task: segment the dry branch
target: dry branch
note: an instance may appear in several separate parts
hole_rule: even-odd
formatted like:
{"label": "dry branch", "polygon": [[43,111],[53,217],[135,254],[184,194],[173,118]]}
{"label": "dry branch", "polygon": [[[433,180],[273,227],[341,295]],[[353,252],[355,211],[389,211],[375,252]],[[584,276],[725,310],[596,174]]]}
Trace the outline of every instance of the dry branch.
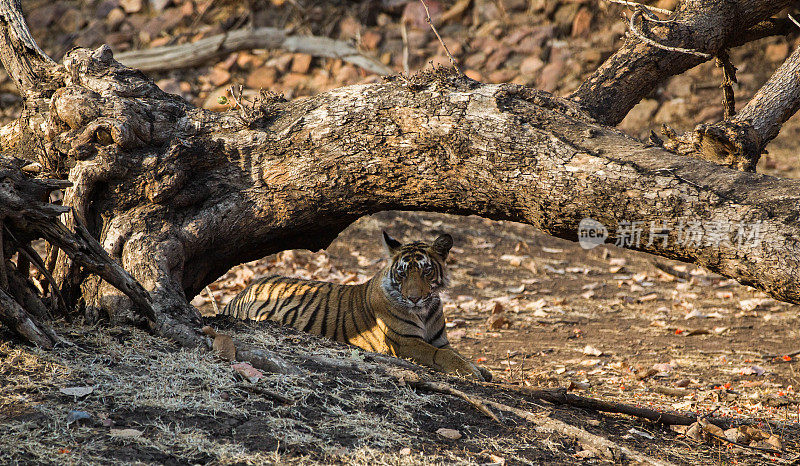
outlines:
{"label": "dry branch", "polygon": [[615,443],[605,438],[598,436],[578,427],[563,422],[548,416],[534,414],[528,411],[506,405],[489,400],[482,400],[482,402],[499,410],[506,411],[535,424],[538,431],[545,433],[555,433],[566,436],[575,440],[582,445],[598,453],[606,459],[617,462],[624,460],[632,461],[641,464],[668,466],[672,464],[668,462],[635,452],[624,446]]}
{"label": "dry branch", "polygon": [[124,52],[117,55],[117,60],[124,65],[143,71],[153,71],[200,66],[210,61],[239,50],[260,49],[281,49],[291,52],[305,53],[314,56],[340,59],[379,75],[393,74],[392,70],[374,58],[364,54],[346,42],[318,36],[293,36],[280,29],[265,27],[254,29],[242,29],[205,38],[192,43],[179,45],[155,47],[150,49]]}
{"label": "dry branch", "polygon": [[[668,413],[626,404],[595,399],[572,394],[563,389],[539,390],[524,388],[514,388],[517,390],[533,398],[559,405],[566,405],[594,411],[624,414],[666,425],[690,425],[698,421],[698,416],[693,414]],[[730,421],[726,419],[714,418],[706,420],[711,423],[723,427],[729,426]]]}
{"label": "dry branch", "polygon": [[[75,184],[66,190],[64,204],[72,208],[80,235],[97,237],[112,258],[132,273],[152,295],[155,331],[187,345],[200,344],[201,317],[187,301],[233,265],[286,249],[324,247],[346,226],[363,215],[390,209],[439,211],[529,223],[555,236],[575,240],[581,220],[589,216],[609,227],[612,240],[624,242],[626,221],[648,228],[653,223],[671,225],[668,241],[630,243],[631,248],[692,262],[761,289],[782,300],[800,303],[800,243],[800,220],[795,216],[800,194],[798,182],[736,172],[705,161],[675,155],[598,124],[571,101],[515,85],[485,85],[442,70],[376,84],[353,86],[290,102],[266,96],[245,112],[219,114],[203,111],[161,91],[141,73],[116,63],[108,46],[92,51],[77,49],[65,55],[63,76],[69,76],[69,86],[45,74],[38,77],[56,87],[48,106],[31,107],[42,124],[26,126],[38,140],[49,140],[39,155],[42,165],[63,166],[69,157],[76,161],[68,176]],[[717,23],[731,19],[730,4],[736,3],[741,28],[759,22],[784,3],[742,0],[711,8],[723,0],[686,0],[669,24],[671,33],[686,33],[693,39],[687,46],[714,53],[730,38],[729,27]],[[59,261],[54,276],[63,289],[73,287],[72,300],[80,293],[90,309],[97,309],[120,321],[132,320],[146,296],[133,292],[133,301],[95,276],[85,277],[66,261]],[[681,242],[679,224],[729,225],[725,241]],[[651,72],[672,54],[634,41],[616,57],[645,57],[639,74]],[[620,69],[621,82],[576,93],[597,102],[608,98],[609,88],[636,96],[642,89],[626,89],[630,75]],[[25,55],[31,51],[8,39],[0,44],[6,55]],[[735,233],[758,227],[757,238],[737,242]],[[136,285],[121,279],[120,270],[108,279],[131,292]],[[603,67],[605,73],[621,64],[613,59]],[[658,83],[651,75],[634,86]],[[666,67],[667,75],[689,63]]]}
{"label": "dry branch", "polygon": [[749,123],[759,137],[759,148],[763,151],[769,141],[777,136],[783,124],[800,109],[800,48],[798,46],[755,95],[736,116],[733,120]]}
{"label": "dry branch", "polygon": [[[681,73],[703,62],[706,58],[668,50],[642,43],[640,39],[632,35],[626,39],[622,47],[588,78],[570,97],[601,124],[617,125],[634,106],[668,78]],[[714,57],[721,51],[741,43],[744,38],[753,39],[773,30],[766,28],[758,29],[758,33],[742,33],[768,20],[774,14],[791,4],[792,0],[686,0],[681,2],[678,9],[666,24],[658,24],[650,28],[648,36],[663,45],[698,51]]]}
{"label": "dry branch", "polygon": [[0,287],[0,320],[5,325],[14,330],[26,340],[36,345],[46,349],[52,349],[56,342],[50,335],[52,331],[28,314],[15,299]]}

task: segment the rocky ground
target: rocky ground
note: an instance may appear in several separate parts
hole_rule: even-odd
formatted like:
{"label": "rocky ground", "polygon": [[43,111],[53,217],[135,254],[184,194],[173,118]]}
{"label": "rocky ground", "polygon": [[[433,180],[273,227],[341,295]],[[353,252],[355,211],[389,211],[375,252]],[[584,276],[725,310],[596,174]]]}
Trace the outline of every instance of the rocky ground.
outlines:
{"label": "rocky ground", "polygon": [[[500,385],[486,386],[446,381],[465,391],[569,423],[644,454],[677,463],[753,464],[796,461],[800,450],[800,408],[797,391],[798,306],[782,303],[703,269],[607,245],[586,251],[576,243],[547,237],[527,225],[425,213],[386,212],[356,221],[325,252],[289,251],[236,267],[211,286],[217,301],[224,303],[260,274],[275,273],[347,283],[365,281],[384,264],[379,231],[407,240],[431,239],[440,231],[452,233],[456,243],[449,264],[454,283],[445,298],[450,339],[459,351],[491,369]],[[47,353],[10,342],[0,346],[0,461],[15,463],[278,463],[546,463],[603,462],[597,452],[563,435],[545,435],[520,418],[507,414],[501,427],[460,399],[414,388],[370,365],[371,355],[289,331],[213,321],[237,337],[270,348],[303,371],[295,374],[267,374],[258,384],[279,397],[255,390],[230,368],[209,355],[177,350],[173,345],[131,329],[102,330],[65,322],[64,331],[77,345]],[[241,27],[270,26],[349,41],[398,72],[448,64],[416,1],[326,2],[291,0],[228,2],[109,0],[101,2],[27,1],[22,4],[35,38],[55,60],[72,47],[110,44],[115,52],[190,42]],[[427,2],[444,40],[469,77],[488,82],[515,82],[566,95],[618,47],[625,32],[624,7],[601,1],[463,0],[456,2]],[[209,110],[226,110],[220,99],[233,84],[243,84],[246,94],[264,88],[295,98],[340,86],[381,79],[343,61],[276,50],[238,52],[201,67],[148,73],[161,87]],[[543,404],[517,394],[516,388],[566,387],[575,394],[659,409],[724,416],[767,433],[764,439],[747,439],[760,447],[784,449],[780,456],[742,448],[635,418]],[[665,123],[680,130],[721,118],[720,70],[710,62],[673,78],[634,108],[620,127],[640,138]],[[762,40],[731,52],[738,71],[737,100],[741,106],[800,41],[797,35]],[[800,177],[800,118],[793,118],[769,147],[757,170],[781,177]],[[0,123],[11,121],[21,109],[13,84],[0,70]],[[317,354],[351,362],[335,370],[312,359]],[[205,313],[214,313],[205,293],[193,300]],[[437,433],[442,428],[457,430],[462,437],[454,440]],[[675,0],[648,3],[673,9]]]}

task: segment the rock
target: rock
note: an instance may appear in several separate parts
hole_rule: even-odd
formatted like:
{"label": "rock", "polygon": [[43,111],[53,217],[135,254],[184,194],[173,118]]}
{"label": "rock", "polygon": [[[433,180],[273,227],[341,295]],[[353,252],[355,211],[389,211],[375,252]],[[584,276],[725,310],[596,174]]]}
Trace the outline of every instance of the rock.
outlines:
{"label": "rock", "polygon": [[306,84],[308,80],[308,76],[304,74],[294,73],[290,73],[285,75],[282,81],[283,88],[287,90],[294,89],[301,87]]}
{"label": "rock", "polygon": [[522,61],[520,65],[519,70],[522,75],[530,77],[534,77],[544,66],[544,62],[537,56],[529,56]]}
{"label": "rock", "polygon": [[136,429],[129,428],[127,429],[109,429],[109,435],[113,437],[133,439],[140,437],[143,432]]}
{"label": "rock", "polygon": [[157,12],[161,12],[162,11],[168,6],[172,3],[172,0],[149,0],[149,3],[152,9]]}
{"label": "rock", "polygon": [[119,6],[119,0],[107,0],[100,3],[97,7],[95,11],[95,17],[101,19],[106,18],[108,14]]}
{"label": "rock", "polygon": [[567,32],[571,30],[573,19],[576,15],[580,6],[578,3],[565,3],[556,10],[553,20],[559,28],[560,31]]}
{"label": "rock", "polygon": [[67,32],[76,32],[86,24],[86,15],[77,9],[68,9],[58,18],[58,25]]}
{"label": "rock", "polygon": [[537,87],[542,90],[549,92],[553,92],[559,87],[559,81],[562,76],[564,69],[564,62],[560,60],[556,60],[546,65],[543,69],[537,81]]}
{"label": "rock", "polygon": [[511,51],[511,49],[505,46],[499,48],[489,56],[486,63],[484,67],[486,72],[491,72],[497,70],[505,62],[509,55]]}
{"label": "rock", "polygon": [[339,32],[340,38],[349,39],[355,37],[359,34],[361,28],[361,24],[355,17],[351,16],[347,16],[339,21]]}
{"label": "rock", "polygon": [[376,50],[382,39],[381,34],[375,31],[369,30],[364,32],[361,36],[361,43],[363,47],[367,50]]}
{"label": "rock", "polygon": [[218,87],[228,83],[231,78],[231,73],[225,70],[218,67],[214,67],[211,71],[208,76],[210,82],[216,87]]}
{"label": "rock", "polygon": [[673,97],[687,97],[693,94],[693,78],[686,75],[679,75],[673,77],[666,86],[666,90],[669,95]]}
{"label": "rock", "polygon": [[440,428],[435,432],[439,435],[448,439],[455,440],[462,438],[462,434],[458,430],[445,428]]}
{"label": "rock", "polygon": [[143,7],[143,0],[120,0],[120,5],[126,13],[130,14],[133,13],[137,13],[141,11]]}
{"label": "rock", "polygon": [[105,19],[106,26],[110,30],[115,30],[125,21],[126,15],[121,8],[115,8],[109,12]]}
{"label": "rock", "polygon": [[80,398],[88,395],[92,393],[94,389],[92,386],[80,386],[76,387],[67,387],[59,389],[60,393],[70,396],[75,396],[76,398]]}
{"label": "rock", "polygon": [[476,81],[483,81],[483,75],[478,71],[474,69],[468,69],[464,71],[464,74],[471,79],[475,80]]}
{"label": "rock", "polygon": [[271,67],[263,66],[255,69],[249,74],[246,80],[246,87],[253,89],[271,89],[275,84],[277,76],[276,70]]}
{"label": "rock", "polygon": [[505,83],[509,81],[514,78],[516,74],[514,70],[505,69],[501,69],[493,72],[488,75],[488,81],[492,83]]}
{"label": "rock", "polygon": [[589,9],[585,7],[581,7],[576,14],[573,19],[572,26],[572,31],[571,33],[572,37],[577,37],[586,35],[590,29],[591,23],[593,19],[593,15]]}
{"label": "rock", "polygon": [[360,79],[360,74],[358,70],[355,66],[349,64],[345,64],[337,71],[335,75],[335,79],[339,82],[343,84],[351,84],[356,82]]}
{"label": "rock", "polygon": [[220,100],[221,97],[230,98],[228,89],[224,87],[220,87],[209,93],[203,103],[203,108],[208,110],[215,111],[225,111],[230,109],[230,105],[227,103],[221,103]]}
{"label": "rock", "polygon": [[485,63],[487,58],[486,54],[480,52],[467,56],[464,62],[465,67],[472,69],[478,69],[482,68],[484,63]]}
{"label": "rock", "polygon": [[307,54],[301,53],[297,53],[293,55],[291,71],[295,73],[305,74],[308,73],[312,60],[312,56]]}
{"label": "rock", "polygon": [[[427,22],[427,16],[425,8],[420,2],[408,2],[403,11],[401,20],[406,23],[409,27],[424,30],[429,30],[430,28]],[[441,3],[435,0],[427,0],[426,2],[432,20],[434,24],[438,24],[438,19],[441,17],[443,10]]]}
{"label": "rock", "polygon": [[78,423],[86,423],[90,422],[92,418],[90,414],[84,411],[73,410],[68,413],[67,420],[67,424]]}
{"label": "rock", "polygon": [[165,78],[167,79],[162,79],[156,82],[156,85],[165,92],[172,94],[181,95],[182,92],[179,81],[173,78]]}

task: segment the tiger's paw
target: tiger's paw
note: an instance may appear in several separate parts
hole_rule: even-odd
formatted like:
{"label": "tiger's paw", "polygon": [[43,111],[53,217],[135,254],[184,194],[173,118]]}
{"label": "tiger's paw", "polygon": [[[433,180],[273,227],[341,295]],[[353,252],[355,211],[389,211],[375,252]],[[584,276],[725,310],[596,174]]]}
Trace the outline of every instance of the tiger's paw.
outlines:
{"label": "tiger's paw", "polygon": [[[441,350],[437,355],[436,363],[440,366],[440,370],[444,372],[470,378],[476,379],[480,381],[487,381],[491,380],[491,373],[467,360],[454,351],[450,350]],[[486,377],[488,374],[488,380]]]}

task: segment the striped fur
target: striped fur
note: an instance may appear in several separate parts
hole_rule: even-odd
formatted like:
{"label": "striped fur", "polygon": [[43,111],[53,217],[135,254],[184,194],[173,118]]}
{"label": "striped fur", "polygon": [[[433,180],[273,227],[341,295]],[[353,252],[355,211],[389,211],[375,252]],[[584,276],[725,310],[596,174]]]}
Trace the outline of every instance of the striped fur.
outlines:
{"label": "striped fur", "polygon": [[486,379],[490,378],[488,371],[477,367],[450,348],[445,329],[445,321],[438,292],[448,284],[445,260],[452,245],[451,235],[442,235],[431,245],[419,241],[403,245],[384,233],[384,242],[391,255],[390,263],[367,282],[359,285],[344,285],[277,276],[265,277],[251,284],[231,301],[220,313],[246,320],[270,320],[307,332],[321,335],[368,350],[407,358],[441,371]]}

